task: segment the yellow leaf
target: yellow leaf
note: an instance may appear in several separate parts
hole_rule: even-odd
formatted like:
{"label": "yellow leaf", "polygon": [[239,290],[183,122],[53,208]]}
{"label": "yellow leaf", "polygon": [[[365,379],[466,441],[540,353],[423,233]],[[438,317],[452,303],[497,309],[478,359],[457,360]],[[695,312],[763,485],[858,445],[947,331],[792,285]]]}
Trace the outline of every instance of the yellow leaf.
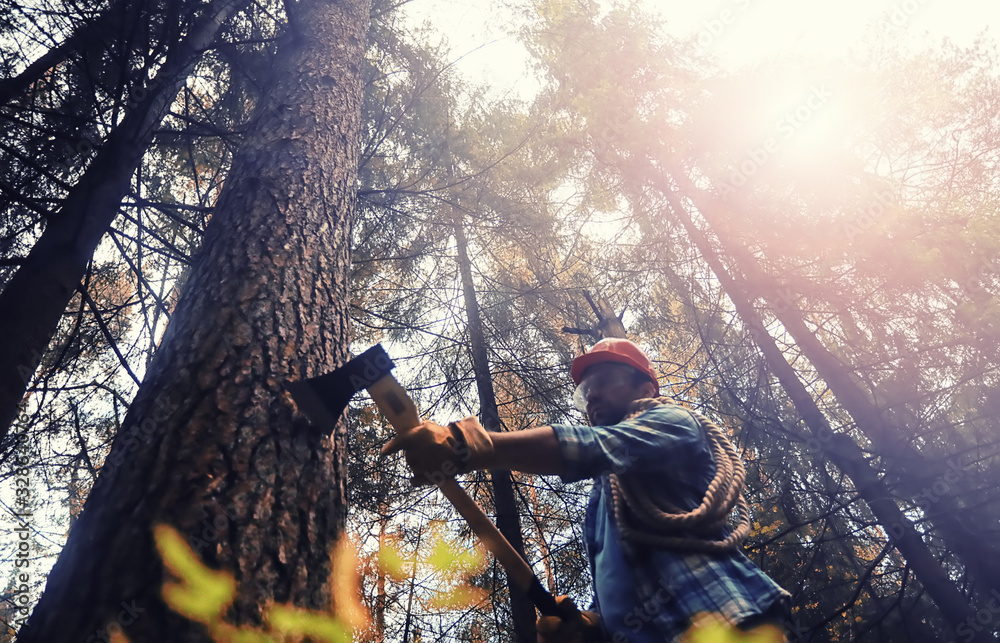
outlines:
{"label": "yellow leaf", "polygon": [[410,561],[403,557],[395,543],[391,542],[386,542],[380,548],[377,553],[377,561],[380,568],[388,577],[397,582],[407,579],[410,573]]}
{"label": "yellow leaf", "polygon": [[[265,612],[265,620],[274,635],[251,626],[237,627],[224,622],[221,616],[236,596],[236,584],[232,575],[205,567],[177,530],[164,524],[154,528],[154,537],[165,566],[179,581],[165,582],[162,589],[165,602],[174,610],[190,619],[207,625],[214,641],[228,643],[273,643],[293,638],[307,637],[312,640],[334,643],[351,643],[355,632],[369,625],[369,616],[360,599],[360,576],[357,551],[351,538],[342,538],[331,552],[331,587],[336,589],[336,604],[329,614],[288,605],[273,605]],[[128,643],[127,638],[114,643]]]}
{"label": "yellow leaf", "polygon": [[745,632],[725,623],[719,623],[718,618],[711,615],[706,615],[699,624],[696,616],[696,624],[683,634],[682,643],[780,643],[786,640],[784,636],[777,627],[769,625],[763,625]]}
{"label": "yellow leaf", "polygon": [[361,602],[360,589],[362,585],[357,554],[357,547],[352,539],[345,536],[338,541],[332,553],[332,569],[330,579],[331,587],[336,589],[336,600],[332,611],[348,628],[360,629],[368,626],[370,621],[369,614]]}
{"label": "yellow leaf", "polygon": [[436,534],[432,541],[431,550],[424,561],[434,569],[441,572],[449,572],[452,568],[453,552],[445,540]]}
{"label": "yellow leaf", "polygon": [[463,609],[486,602],[489,594],[482,588],[464,585],[460,585],[447,592],[440,593],[435,596],[430,603],[430,607],[434,609],[449,610],[454,610]]}
{"label": "yellow leaf", "polygon": [[475,547],[459,550],[448,542],[439,534],[435,534],[432,539],[431,550],[425,561],[429,565],[436,570],[446,574],[450,577],[465,577],[480,571],[485,564],[486,560],[479,549]]}
{"label": "yellow leaf", "polygon": [[168,582],[164,584],[162,592],[165,602],[174,610],[190,619],[203,623],[207,623],[219,617],[232,602],[236,594],[236,584],[234,578],[227,573],[210,569],[202,564],[195,553],[177,530],[167,525],[157,525],[154,530],[155,541],[165,566],[180,581],[175,583]]}
{"label": "yellow leaf", "polygon": [[352,643],[352,631],[334,616],[315,612],[308,610],[287,605],[273,605],[265,618],[272,629],[286,636],[299,635],[304,635],[316,640],[334,643]]}
{"label": "yellow leaf", "polygon": [[219,621],[215,621],[209,626],[213,641],[228,643],[276,643],[277,639],[262,631],[249,627],[238,628],[229,624]]}

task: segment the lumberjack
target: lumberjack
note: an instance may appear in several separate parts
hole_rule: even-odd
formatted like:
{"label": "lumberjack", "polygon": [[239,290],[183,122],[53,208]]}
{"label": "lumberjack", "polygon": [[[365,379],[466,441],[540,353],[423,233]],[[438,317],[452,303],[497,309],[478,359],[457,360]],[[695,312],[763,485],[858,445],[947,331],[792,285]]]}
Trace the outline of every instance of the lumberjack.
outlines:
{"label": "lumberjack", "polygon": [[[403,449],[417,484],[435,484],[445,472],[465,472],[480,469],[506,469],[528,473],[557,475],[567,482],[590,478],[594,481],[585,517],[584,532],[595,600],[590,611],[566,610],[563,616],[542,616],[536,624],[540,643],[613,642],[647,643],[679,640],[692,623],[712,618],[746,630],[764,624],[774,625],[775,640],[782,640],[790,618],[790,595],[754,565],[738,548],[748,533],[748,511],[741,495],[744,477],[743,465],[727,438],[711,421],[659,396],[659,386],[652,362],[632,341],[607,337],[572,362],[571,377],[577,386],[573,402],[589,416],[590,425],[556,424],[506,433],[486,432],[473,416],[443,427],[427,420],[391,439],[381,451],[387,455]],[[735,508],[741,519],[735,530],[727,524]],[[569,597],[558,597],[559,607],[572,608]]]}

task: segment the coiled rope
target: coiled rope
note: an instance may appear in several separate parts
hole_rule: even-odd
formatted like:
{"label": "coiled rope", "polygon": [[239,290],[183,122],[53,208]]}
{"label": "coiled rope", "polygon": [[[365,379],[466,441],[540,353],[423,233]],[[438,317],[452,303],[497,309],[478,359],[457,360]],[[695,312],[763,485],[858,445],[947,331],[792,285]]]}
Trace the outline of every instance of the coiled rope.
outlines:
{"label": "coiled rope", "polygon": [[[700,504],[692,511],[685,511],[661,499],[659,505],[652,494],[627,476],[610,475],[615,517],[624,538],[630,541],[678,550],[720,553],[735,549],[750,533],[749,507],[741,494],[746,475],[742,461],[729,440],[718,426],[705,416],[685,408],[683,410],[693,415],[708,438],[716,466],[716,472]],[[627,419],[631,419],[651,408],[662,405],[677,406],[666,397],[637,400],[632,403]],[[720,541],[711,536],[727,526],[734,507],[737,512],[737,522],[730,534]],[[629,523],[626,506],[642,525],[633,526]],[[678,532],[686,532],[695,536],[677,536]]]}

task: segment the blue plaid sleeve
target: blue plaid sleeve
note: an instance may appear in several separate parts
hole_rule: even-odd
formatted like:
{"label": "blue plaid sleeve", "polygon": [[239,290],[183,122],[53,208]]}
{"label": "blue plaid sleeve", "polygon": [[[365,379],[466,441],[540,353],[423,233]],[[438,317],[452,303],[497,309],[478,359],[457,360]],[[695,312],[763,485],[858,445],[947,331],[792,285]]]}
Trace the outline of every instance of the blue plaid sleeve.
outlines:
{"label": "blue plaid sleeve", "polygon": [[596,477],[608,472],[619,474],[627,472],[638,473],[672,467],[683,467],[696,455],[703,455],[708,452],[707,441],[695,418],[682,408],[674,406],[658,406],[650,409],[636,417],[614,425],[593,427],[584,425],[552,424],[566,469],[561,478],[567,482]]}

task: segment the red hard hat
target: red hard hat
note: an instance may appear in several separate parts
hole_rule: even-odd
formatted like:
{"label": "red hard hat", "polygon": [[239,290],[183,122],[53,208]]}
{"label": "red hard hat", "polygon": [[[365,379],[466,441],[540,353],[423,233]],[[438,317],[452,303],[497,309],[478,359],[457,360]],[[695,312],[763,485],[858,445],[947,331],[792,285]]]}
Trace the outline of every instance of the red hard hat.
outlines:
{"label": "red hard hat", "polygon": [[652,362],[638,346],[629,340],[620,338],[604,338],[597,342],[590,351],[574,359],[571,368],[571,376],[575,384],[579,385],[587,368],[595,364],[606,362],[617,362],[631,366],[648,375],[659,391],[657,375]]}

